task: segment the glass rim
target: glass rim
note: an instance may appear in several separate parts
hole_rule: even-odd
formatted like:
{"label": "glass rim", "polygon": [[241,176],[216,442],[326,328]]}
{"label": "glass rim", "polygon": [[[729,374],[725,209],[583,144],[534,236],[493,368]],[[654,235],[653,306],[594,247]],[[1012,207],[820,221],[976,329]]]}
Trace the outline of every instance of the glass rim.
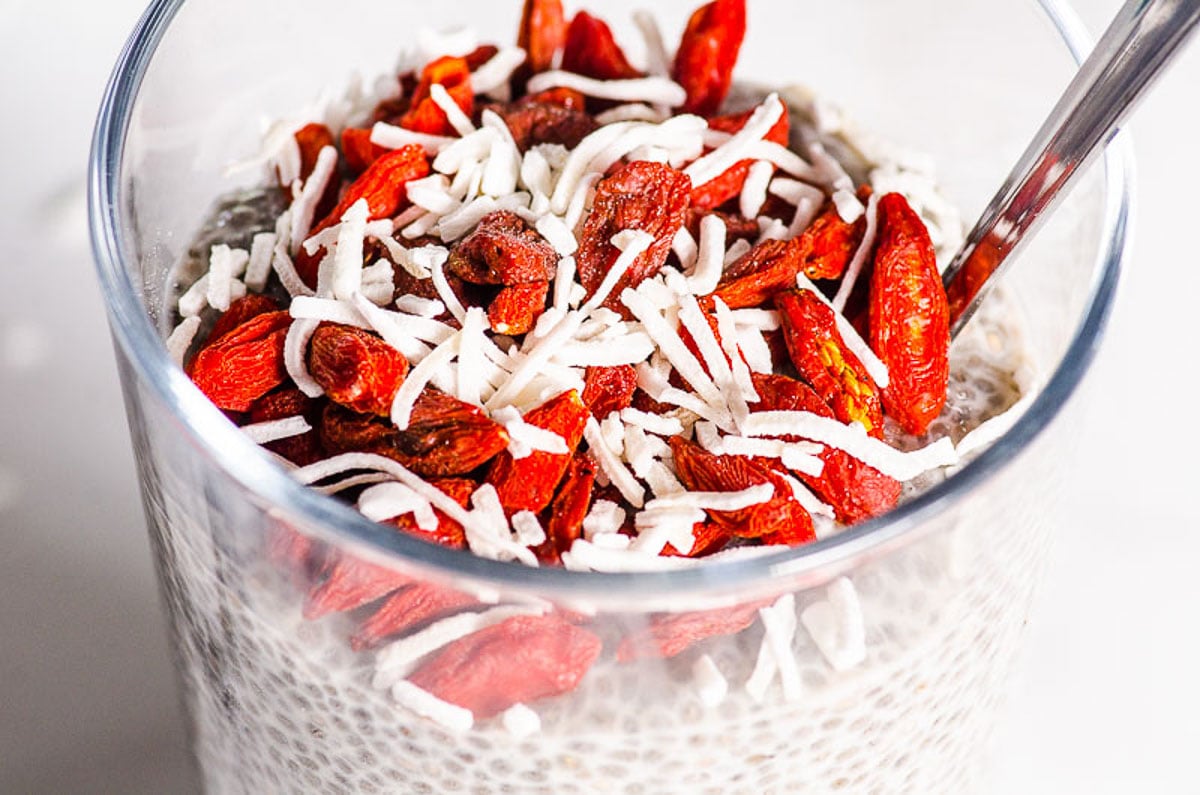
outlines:
{"label": "glass rim", "polygon": [[[372,522],[353,509],[294,480],[220,413],[173,362],[144,308],[124,262],[133,252],[121,223],[121,176],[126,141],[143,78],[170,23],[186,0],[152,0],[119,57],[102,100],[91,149],[88,185],[89,221],[93,253],[114,339],[140,376],[171,411],[194,446],[263,505],[280,507],[309,525],[321,527],[331,538],[364,548],[382,561],[394,556],[411,565],[550,597],[579,598],[707,596],[799,578],[815,585],[916,538],[928,519],[947,511],[1013,461],[1046,429],[1076,390],[1096,354],[1111,308],[1120,268],[1130,241],[1133,159],[1128,133],[1121,133],[1103,153],[1104,213],[1098,264],[1083,315],[1060,363],[1025,413],[1004,435],[952,476],[881,517],[859,523],[834,536],[802,546],[732,561],[720,561],[672,570],[628,572],[581,572],[496,561],[431,544]],[[1034,0],[1054,27],[1076,64],[1082,63],[1093,43],[1075,12],[1062,0]]]}

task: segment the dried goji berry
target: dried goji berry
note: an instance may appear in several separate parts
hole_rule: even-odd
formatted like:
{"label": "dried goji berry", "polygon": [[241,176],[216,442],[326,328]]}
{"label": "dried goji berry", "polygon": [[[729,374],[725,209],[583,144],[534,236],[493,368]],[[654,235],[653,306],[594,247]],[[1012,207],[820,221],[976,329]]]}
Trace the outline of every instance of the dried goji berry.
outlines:
{"label": "dried goji berry", "polygon": [[527,73],[539,73],[552,69],[555,57],[565,43],[567,26],[561,0],[526,0],[523,11],[518,34],[518,45],[527,53],[526,68]]}
{"label": "dried goji berry", "polygon": [[937,267],[935,253],[926,227],[901,194],[892,193],[882,197],[878,204],[879,236],[870,293],[870,327],[872,348],[888,368],[890,382],[882,397],[887,411],[909,433],[920,436],[940,413],[946,401],[949,372],[949,306]]}
{"label": "dried goji berry", "polygon": [[575,390],[569,390],[527,413],[523,418],[525,422],[557,434],[563,438],[569,451],[565,455],[538,451],[518,460],[507,451],[503,452],[493,461],[486,480],[495,486],[502,506],[510,514],[525,510],[539,513],[550,503],[581,439],[589,413]]}
{"label": "dried goji berry", "polygon": [[374,648],[389,637],[415,629],[425,623],[479,604],[476,598],[460,591],[426,582],[414,584],[389,596],[363,623],[350,640],[351,649],[358,651]]}
{"label": "dried goji berry", "polygon": [[[691,199],[692,206],[701,209],[709,209],[718,207],[741,194],[750,169],[754,161],[748,159],[740,161],[712,180],[693,188]],[[733,134],[741,130],[748,121],[754,110],[750,110],[740,113],[715,117],[709,120],[709,127],[715,131]],[[789,145],[790,127],[790,118],[788,113],[784,113],[779,120],[765,136],[765,140],[785,146]],[[758,232],[756,224],[753,236],[757,237]]]}
{"label": "dried goji berry", "polygon": [[504,428],[493,421],[479,408],[432,389],[426,389],[415,403],[408,428],[401,431],[386,419],[351,412],[333,403],[326,407],[320,428],[322,443],[331,454],[350,452],[369,452],[389,457],[417,473],[427,477],[448,477],[466,474],[486,463],[508,446],[508,435]]}
{"label": "dried goji berry", "polygon": [[616,653],[617,661],[625,663],[641,659],[670,658],[678,655],[696,643],[714,637],[737,634],[752,625],[758,617],[758,610],[770,602],[756,602],[734,607],[686,613],[660,614],[653,616],[644,627],[625,636],[620,643]]}
{"label": "dried goji berry", "polygon": [[672,437],[669,441],[679,478],[689,491],[738,491],[768,483],[774,487],[774,492],[769,501],[735,511],[707,511],[711,520],[733,535],[746,538],[757,538],[771,534],[786,526],[793,535],[810,541],[815,539],[811,517],[796,500],[788,484],[778,473],[760,465],[748,458],[739,456],[718,456],[681,437]]}
{"label": "dried goji berry", "polygon": [[582,524],[591,506],[595,475],[595,465],[590,456],[576,455],[572,459],[556,496],[544,513],[543,519],[547,540],[534,550],[543,563],[559,563],[563,552],[569,551],[572,545],[582,534]]}
{"label": "dried goji berry", "polygon": [[430,95],[431,85],[440,84],[469,118],[474,112],[474,93],[471,86],[471,69],[465,58],[443,57],[430,62],[423,70],[420,81],[412,96],[410,107],[400,121],[400,126],[418,132],[435,135],[456,135],[455,130],[443,110],[433,100]]}
{"label": "dried goji berry", "polygon": [[404,381],[409,369],[408,361],[400,352],[372,333],[356,327],[322,322],[313,335],[308,355],[309,372],[330,399],[356,412],[388,416],[396,393]]}
{"label": "dried goji berry", "polygon": [[[449,548],[462,549],[466,547],[465,530],[461,524],[447,516],[440,509],[434,508],[434,513],[438,521],[437,527],[432,531],[421,529],[411,514],[402,515],[386,522],[405,533]],[[430,481],[434,486],[457,502],[462,508],[467,508],[471,497],[478,486],[473,480],[458,478],[445,478]]]}
{"label": "dried goji berry", "polygon": [[489,305],[487,313],[491,329],[494,333],[514,336],[524,334],[532,330],[537,320],[545,310],[549,287],[548,280],[530,283],[513,285],[503,287]]}
{"label": "dried goji berry", "polygon": [[735,213],[704,209],[694,206],[688,210],[686,225],[693,239],[699,239],[701,222],[705,216],[712,215],[718,216],[724,223],[726,228],[726,242],[731,243],[742,238],[752,243],[758,239],[761,233],[757,220],[745,217]]}
{"label": "dried goji berry", "polygon": [[709,116],[717,112],[723,103],[731,85],[733,71],[746,31],[746,0],[716,0],[695,11],[689,21],[676,56],[672,73],[675,81],[685,88],[688,98],[682,108],[683,112]]}
{"label": "dried goji berry", "polygon": [[494,111],[504,119],[520,151],[524,153],[535,145],[544,143],[559,144],[573,150],[588,135],[599,127],[594,118],[582,110],[573,109],[554,104],[521,101],[515,104],[490,106]]}
{"label": "dried goji berry", "polygon": [[624,310],[619,297],[625,288],[634,287],[658,272],[666,260],[675,236],[685,221],[692,181],[685,174],[664,164],[638,160],[624,166],[598,184],[592,209],[585,223],[576,257],[580,281],[590,296],[596,291],[622,252],[611,243],[612,237],[622,230],[640,230],[655,238],[651,246],[633,262],[620,279],[604,305],[618,311]]}
{"label": "dried goji berry", "polygon": [[[309,397],[295,387],[288,387],[266,394],[255,402],[249,411],[248,422],[255,423],[284,419],[303,415],[314,428],[319,421],[322,404],[320,400]],[[266,443],[265,448],[300,466],[306,466],[325,457],[316,432],[311,430],[303,434]]]}
{"label": "dried goji berry", "polygon": [[640,77],[641,73],[630,65],[607,24],[594,16],[582,11],[574,16],[568,29],[563,53],[562,66],[564,70],[601,80],[630,79]]}
{"label": "dried goji berry", "polygon": [[481,45],[462,57],[466,64],[470,73],[476,71],[498,54],[499,48],[493,45]]}
{"label": "dried goji berry", "polygon": [[637,371],[631,364],[607,367],[588,367],[585,374],[585,388],[581,398],[594,417],[602,419],[614,411],[618,411],[631,406],[637,385]]}
{"label": "dried goji berry", "polygon": [[[818,456],[824,462],[821,476],[813,476],[800,472],[793,472],[834,510],[839,521],[849,524],[880,515],[895,506],[901,493],[902,484],[841,450],[826,446]],[[751,411],[802,411],[833,418],[833,412],[813,389],[804,383],[783,374],[752,374],[754,386],[760,398],[759,402],[751,404]],[[787,441],[802,441],[798,438],[783,437]]]}
{"label": "dried goji berry", "polygon": [[837,327],[833,310],[808,290],[790,290],[776,295],[775,300],[790,358],[801,377],[813,387],[839,420],[845,423],[857,421],[873,436],[881,438],[883,429],[883,420],[879,389],[856,355],[847,348]]}
{"label": "dried goji berry", "polygon": [[796,282],[796,276],[802,264],[803,249],[798,238],[786,241],[766,240],[755,246],[735,262],[726,270],[714,295],[722,300],[732,309],[755,307],[764,304],[781,291],[793,287]]}
{"label": "dried goji berry", "polygon": [[345,128],[341,135],[341,144],[343,157],[348,170],[354,174],[360,174],[370,167],[377,160],[391,151],[371,142],[372,130],[362,128]]}
{"label": "dried goji berry", "polygon": [[310,123],[301,128],[294,133],[294,137],[298,145],[301,159],[300,178],[305,181],[313,173],[321,150],[328,146],[332,148],[335,144],[334,136],[327,126],[317,123]]}
{"label": "dried goji berry", "polygon": [[313,620],[332,613],[350,611],[374,601],[410,583],[412,579],[391,569],[368,563],[349,555],[340,554],[325,563],[323,581],[310,591],[305,602],[303,614],[306,619]]}
{"label": "dried goji berry", "polygon": [[232,302],[227,310],[218,317],[209,333],[206,345],[215,343],[228,333],[254,317],[270,312],[279,311],[280,307],[275,300],[262,294],[252,293]]}
{"label": "dried goji berry", "polygon": [[[367,200],[369,220],[394,217],[407,203],[407,182],[429,175],[429,163],[422,146],[408,145],[380,157],[357,179],[349,185],[338,204],[309,234],[315,234],[339,222],[347,210],[358,201],[363,199]],[[316,285],[317,273],[324,249],[310,255],[303,248],[296,257],[295,266],[300,277],[311,287]]]}
{"label": "dried goji berry", "polygon": [[478,720],[489,718],[517,704],[560,695],[574,690],[600,654],[602,642],[596,634],[553,615],[545,616],[518,616],[479,631],[446,646],[410,677],[411,683],[442,700],[470,710]]}
{"label": "dried goji berry", "polygon": [[577,90],[565,87],[556,87],[522,96],[515,104],[519,106],[532,104],[553,105],[569,110],[584,111],[586,107],[586,96]]}
{"label": "dried goji berry", "polygon": [[510,211],[498,211],[485,216],[474,231],[452,250],[447,265],[447,271],[472,284],[511,285],[544,282],[555,277],[558,259],[555,249],[536,232],[530,229],[523,219]]}
{"label": "dried goji berry", "polygon": [[840,278],[859,247],[865,234],[866,220],[865,215],[852,223],[845,222],[835,206],[831,202],[814,220],[799,238],[803,252],[803,270],[810,279],[832,280]]}
{"label": "dried goji berry", "polygon": [[243,323],[200,351],[188,366],[188,373],[199,389],[220,409],[240,412],[248,410],[256,400],[284,382],[288,378],[283,355],[284,344],[292,319],[287,311],[262,313]]}

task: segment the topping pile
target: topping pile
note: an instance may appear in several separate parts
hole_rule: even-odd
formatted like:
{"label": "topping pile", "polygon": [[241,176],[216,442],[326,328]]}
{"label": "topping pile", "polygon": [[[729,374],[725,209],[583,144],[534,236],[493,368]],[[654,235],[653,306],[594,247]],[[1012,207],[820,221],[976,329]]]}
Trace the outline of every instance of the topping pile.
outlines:
{"label": "topping pile", "polygon": [[[905,481],[958,460],[948,438],[907,453],[888,444],[888,433],[923,434],[945,405],[948,376],[948,311],[928,231],[905,197],[857,184],[814,138],[793,135],[789,110],[775,93],[736,113],[725,107],[746,25],[745,0],[717,0],[694,12],[673,58],[648,15],[636,20],[646,40],[646,72],[631,65],[605,22],[581,11],[568,24],[559,0],[528,0],[515,48],[477,47],[462,36],[425,39],[445,48],[398,77],[393,93],[342,130],[314,122],[276,137],[270,165],[288,204],[272,230],[256,234],[248,251],[214,245],[207,272],[178,300],[180,322],[167,344],[199,388],[255,440],[288,462],[298,480],[353,502],[368,517],[430,541],[495,559],[600,571],[670,568],[732,548],[801,544],[893,508]],[[309,614],[352,609],[398,589],[394,576],[342,558],[310,597]],[[395,631],[386,602],[354,640],[366,646]],[[564,624],[554,636],[594,658]],[[524,616],[522,632],[550,619]],[[205,336],[201,317],[216,319]]]}

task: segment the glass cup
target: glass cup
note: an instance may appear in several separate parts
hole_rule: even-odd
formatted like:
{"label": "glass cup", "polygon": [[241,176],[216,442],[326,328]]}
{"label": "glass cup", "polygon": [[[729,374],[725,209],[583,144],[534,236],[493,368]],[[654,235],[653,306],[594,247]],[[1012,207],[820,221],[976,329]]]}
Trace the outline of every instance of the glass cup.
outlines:
{"label": "glass cup", "polygon": [[[171,326],[169,280],[217,198],[239,185],[223,168],[257,150],[261,120],[297,116],[317,95],[343,92],[351,73],[390,75],[398,51],[416,41],[416,30],[469,24],[499,44],[514,37],[519,3],[315,2],[245,3],[228,0],[155,0],[123,53],[102,108],[92,157],[91,210],[94,245],[112,326],[141,484],[197,760],[208,791],[636,793],[968,792],[979,783],[989,736],[1012,669],[1056,517],[1056,493],[1068,468],[1079,400],[1071,400],[1099,342],[1126,242],[1129,207],[1128,150],[1120,143],[1087,175],[1006,277],[996,325],[957,356],[970,367],[978,350],[1020,347],[1038,372],[1019,420],[976,459],[887,515],[800,549],[676,570],[639,573],[579,573],[493,561],[423,543],[379,525],[291,478],[208,402],[167,355],[162,341]],[[875,132],[929,153],[938,163],[941,187],[968,219],[982,208],[1072,73],[1088,43],[1070,9],[1053,0],[1004,6],[943,0],[754,3],[738,76],[761,86],[803,82]],[[498,714],[467,715],[416,700],[405,678],[452,670],[437,646],[486,626],[493,645],[467,648],[456,676],[496,695]],[[338,565],[368,604],[319,617],[321,584]],[[605,2],[603,14],[636,54],[629,2]],[[694,1],[654,4],[669,40],[682,28]],[[571,692],[542,698],[547,679],[573,682],[588,669]],[[361,631],[372,622],[387,643],[372,649]],[[506,709],[516,692],[528,708]]]}

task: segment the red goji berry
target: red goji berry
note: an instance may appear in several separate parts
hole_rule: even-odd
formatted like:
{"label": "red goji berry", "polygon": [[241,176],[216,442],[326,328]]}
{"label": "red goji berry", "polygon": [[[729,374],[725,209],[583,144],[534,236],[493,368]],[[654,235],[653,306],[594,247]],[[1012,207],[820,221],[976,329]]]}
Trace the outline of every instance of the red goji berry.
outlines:
{"label": "red goji berry", "polygon": [[244,412],[258,399],[288,379],[282,351],[292,319],[287,311],[261,313],[243,323],[200,351],[190,363],[188,372],[195,385],[221,410]]}
{"label": "red goji berry", "polygon": [[602,643],[597,634],[555,616],[518,616],[465,637],[447,646],[417,670],[409,679],[413,684],[440,699],[470,710],[478,720],[489,718],[517,704],[560,695],[574,690],[600,654]]}
{"label": "red goji berry", "polygon": [[847,423],[857,420],[873,437],[882,438],[883,416],[878,387],[855,354],[847,348],[837,328],[833,310],[808,290],[790,290],[776,295],[775,300],[790,358],[801,377],[814,388],[840,421]]}
{"label": "red goji berry", "polygon": [[387,154],[390,150],[371,142],[372,130],[360,128],[345,128],[341,135],[341,145],[344,161],[348,169],[355,174],[360,174],[366,170],[380,158]]}
{"label": "red goji berry", "polygon": [[716,522],[697,522],[693,529],[694,542],[691,550],[685,553],[679,551],[672,544],[668,543],[661,554],[667,557],[680,557],[699,558],[719,551],[727,545],[732,539],[732,535]]}
{"label": "red goji berry", "polygon": [[340,554],[325,563],[323,581],[309,592],[302,612],[306,619],[314,620],[332,613],[350,611],[374,601],[410,583],[412,579],[393,570],[372,564],[345,554]]}
{"label": "red goji berry", "polygon": [[946,403],[949,372],[949,306],[936,263],[936,256],[926,227],[901,194],[892,193],[881,198],[878,207],[880,232],[870,291],[870,327],[872,348],[888,368],[890,384],[883,392],[883,401],[888,413],[910,434],[922,435]]}
{"label": "red goji berry", "polygon": [[602,419],[614,411],[619,411],[631,406],[637,385],[637,371],[631,364],[608,367],[588,367],[585,374],[585,388],[581,398],[594,417]]}
{"label": "red goji berry", "polygon": [[545,310],[549,287],[548,280],[523,284],[512,285],[503,287],[489,305],[487,312],[491,329],[494,333],[514,336],[524,334],[532,330],[537,320]]}
{"label": "red goji berry", "polygon": [[716,0],[697,10],[690,18],[674,62],[673,77],[687,91],[687,100],[682,108],[682,112],[710,116],[715,114],[724,102],[732,81],[732,75],[746,31],[746,0]]}
{"label": "red goji berry", "polygon": [[400,352],[372,333],[355,327],[322,322],[313,335],[308,356],[309,372],[331,400],[356,412],[388,416],[396,393],[404,381],[409,369],[408,361]]}
{"label": "red goji berry", "polygon": [[227,310],[218,317],[209,333],[206,345],[212,344],[220,340],[223,336],[256,316],[281,310],[278,304],[274,299],[267,296],[255,293],[251,293],[241,298],[233,301]]}
{"label": "red goji berry", "polygon": [[525,422],[557,434],[565,440],[568,451],[565,455],[536,451],[524,458],[516,459],[507,451],[500,453],[493,462],[485,481],[495,486],[502,506],[510,514],[525,510],[539,513],[550,503],[580,441],[589,415],[577,392],[569,390],[527,413],[523,418]]}
{"label": "red goji berry", "polygon": [[535,145],[544,143],[559,144],[573,150],[588,135],[600,127],[593,117],[583,111],[546,103],[534,103],[523,100],[514,104],[491,106],[493,110],[505,121],[520,151],[524,153]]}
{"label": "red goji berry", "polygon": [[517,214],[507,211],[498,211],[485,216],[474,231],[452,250],[447,265],[447,271],[471,284],[512,285],[545,282],[554,277],[557,267],[558,257],[552,246],[533,230]]}
{"label": "red goji berry", "polygon": [[811,517],[795,499],[787,482],[777,473],[745,457],[714,455],[696,444],[680,437],[674,437],[669,440],[679,478],[689,491],[738,491],[768,483],[775,488],[769,501],[735,511],[708,511],[710,519],[732,535],[745,538],[758,538],[769,535],[786,526],[794,537],[815,540]]}
{"label": "red goji berry", "polygon": [[[840,278],[859,247],[865,235],[866,225],[865,215],[851,224],[844,221],[836,207],[831,202],[814,220],[799,238],[803,254],[803,270],[810,279],[832,280]],[[869,197],[869,188],[864,195],[861,191],[860,196]]]}
{"label": "red goji berry", "polygon": [[803,250],[799,238],[786,241],[766,240],[754,247],[735,262],[726,270],[714,295],[722,300],[732,309],[755,307],[764,304],[781,291],[794,287],[797,274],[803,263]]}
{"label": "red goji berry", "polygon": [[633,288],[659,271],[669,255],[674,238],[686,218],[691,181],[684,173],[660,163],[637,161],[624,166],[598,184],[592,209],[585,223],[576,257],[580,281],[590,297],[598,288],[622,252],[611,243],[612,236],[623,230],[641,230],[651,235],[655,241],[628,268],[604,304],[607,308],[623,311],[619,296],[625,288]]}
{"label": "red goji berry", "polygon": [[530,105],[553,105],[569,110],[582,111],[586,110],[586,96],[577,90],[565,87],[555,87],[523,96],[515,102],[517,106]]}
{"label": "red goji berry", "polygon": [[430,95],[431,85],[438,84],[443,86],[454,101],[469,118],[474,112],[474,93],[471,86],[471,69],[465,58],[443,57],[430,62],[423,70],[420,81],[413,94],[410,106],[400,121],[400,126],[420,133],[451,136],[457,133],[444,112],[433,100]]}
{"label": "red goji berry", "polygon": [[300,179],[305,180],[313,173],[321,150],[328,146],[332,148],[335,144],[334,136],[327,126],[317,123],[310,123],[301,128],[294,133],[294,137],[299,147],[301,159]]}
{"label": "red goji berry", "polygon": [[652,617],[644,627],[625,636],[619,644],[616,655],[618,662],[627,663],[642,659],[670,658],[678,655],[697,643],[710,638],[737,634],[752,625],[758,617],[758,610],[770,602],[756,602],[734,607],[687,613],[659,614]]}
{"label": "red goji berry", "polygon": [[582,11],[574,16],[567,31],[561,67],[566,71],[602,80],[630,79],[640,77],[641,73],[630,65],[607,24],[594,16]]}
{"label": "red goji berry", "polygon": [[385,456],[426,477],[448,477],[466,474],[486,463],[508,446],[508,435],[504,428],[493,421],[479,408],[432,389],[426,389],[415,403],[408,428],[399,431],[388,419],[358,414],[331,403],[323,414],[320,431],[322,444],[333,455],[350,452],[367,452]]}
{"label": "red goji berry", "polygon": [[758,239],[761,233],[757,220],[748,218],[735,213],[704,209],[693,206],[688,212],[686,226],[693,239],[699,239],[701,222],[707,215],[715,215],[722,220],[726,228],[726,242],[731,243],[742,238],[752,243]]}
{"label": "red goji berry", "polygon": [[526,0],[523,11],[518,34],[518,46],[526,51],[526,71],[531,74],[552,70],[556,54],[562,49],[566,40],[567,25],[561,0]]}
{"label": "red goji berry", "polygon": [[595,464],[589,456],[577,455],[572,458],[557,494],[545,512],[542,518],[548,540],[534,550],[543,563],[559,563],[563,552],[569,551],[572,545],[582,534],[582,524],[591,506],[595,475]]}
{"label": "red goji berry", "polygon": [[388,638],[415,629],[428,622],[476,605],[479,600],[461,591],[425,582],[414,584],[389,596],[364,622],[350,639],[350,645],[356,652],[374,648]]}
{"label": "red goji berry", "polygon": [[499,48],[493,45],[481,45],[462,57],[466,64],[470,72],[474,72],[491,60],[499,53]]}

